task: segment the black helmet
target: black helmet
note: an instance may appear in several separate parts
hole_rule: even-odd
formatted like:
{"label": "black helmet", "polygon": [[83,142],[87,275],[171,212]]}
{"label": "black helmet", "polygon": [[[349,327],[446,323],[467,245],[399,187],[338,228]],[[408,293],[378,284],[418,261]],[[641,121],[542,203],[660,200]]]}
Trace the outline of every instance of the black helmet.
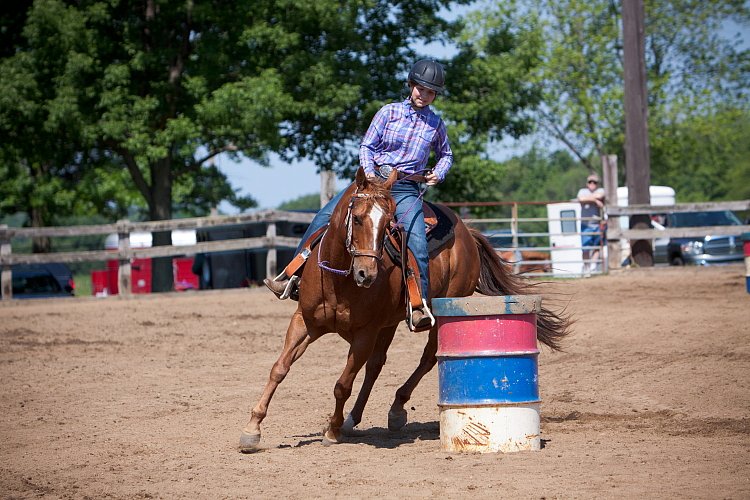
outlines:
{"label": "black helmet", "polygon": [[438,93],[444,92],[445,75],[443,66],[436,61],[428,59],[423,59],[416,62],[411,69],[408,76],[408,81],[421,85]]}

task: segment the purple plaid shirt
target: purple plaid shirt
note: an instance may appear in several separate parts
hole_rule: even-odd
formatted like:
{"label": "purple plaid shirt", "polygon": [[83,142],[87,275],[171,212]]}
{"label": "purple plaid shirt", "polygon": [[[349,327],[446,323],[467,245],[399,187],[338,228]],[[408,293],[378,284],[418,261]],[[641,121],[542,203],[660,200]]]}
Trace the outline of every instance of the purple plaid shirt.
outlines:
{"label": "purple plaid shirt", "polygon": [[367,175],[375,172],[375,165],[390,165],[405,173],[424,175],[431,149],[435,152],[438,161],[433,169],[441,183],[452,165],[453,157],[447,136],[446,127],[442,119],[428,107],[418,111],[413,109],[408,98],[404,102],[385,105],[375,115],[361,143],[359,156],[361,165]]}

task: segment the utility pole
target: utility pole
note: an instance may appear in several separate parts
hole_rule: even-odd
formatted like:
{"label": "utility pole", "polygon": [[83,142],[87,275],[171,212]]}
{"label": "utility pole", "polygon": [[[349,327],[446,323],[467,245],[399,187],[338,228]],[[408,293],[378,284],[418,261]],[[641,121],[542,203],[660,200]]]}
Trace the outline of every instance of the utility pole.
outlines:
{"label": "utility pole", "polygon": [[[648,109],[646,83],[644,9],[643,0],[622,0],[622,8],[624,48],[624,104],[626,129],[625,142],[626,183],[628,188],[628,204],[632,206],[638,204],[650,204],[650,158],[647,119]],[[631,258],[635,264],[645,267],[653,266],[653,251],[650,240],[632,240],[631,245]],[[651,229],[649,214],[630,216],[630,229]]]}

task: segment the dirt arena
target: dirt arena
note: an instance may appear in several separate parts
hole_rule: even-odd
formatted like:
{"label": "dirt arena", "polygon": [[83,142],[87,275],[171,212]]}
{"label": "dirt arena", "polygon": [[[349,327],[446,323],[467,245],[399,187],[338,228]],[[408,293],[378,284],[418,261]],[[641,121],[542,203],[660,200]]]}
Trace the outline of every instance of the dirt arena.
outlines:
{"label": "dirt arena", "polygon": [[320,434],[333,407],[333,386],[343,367],[347,345],[332,334],[313,344],[276,393],[263,428],[263,452],[246,455],[236,451],[240,433],[276,359],[294,303],[278,301],[263,289],[142,296],[130,300],[87,298],[0,304],[0,440],[0,492],[3,498],[410,498],[750,498],[750,295],[745,292],[744,265],[709,268],[664,268],[625,270],[607,276],[559,282],[546,288],[565,295],[577,321],[564,353],[543,352],[539,359],[543,450],[510,454],[451,454],[440,451],[436,369],[427,376],[408,405],[410,421],[400,434],[387,431],[387,411],[394,393],[416,365],[427,334],[413,334],[401,327],[360,426],[367,432],[335,447],[322,447]]}

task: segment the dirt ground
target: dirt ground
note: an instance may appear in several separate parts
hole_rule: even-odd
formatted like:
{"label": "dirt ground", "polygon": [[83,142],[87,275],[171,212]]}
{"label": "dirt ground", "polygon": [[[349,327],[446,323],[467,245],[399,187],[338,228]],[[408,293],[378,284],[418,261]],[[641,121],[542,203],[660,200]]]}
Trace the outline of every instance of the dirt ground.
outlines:
{"label": "dirt ground", "polygon": [[633,269],[587,279],[558,282],[545,288],[563,295],[577,321],[564,353],[542,352],[539,359],[543,450],[508,454],[451,454],[440,450],[437,398],[437,368],[427,376],[408,405],[410,422],[400,434],[387,431],[387,411],[395,391],[417,364],[427,334],[412,334],[401,326],[360,427],[366,432],[338,446],[323,447],[320,434],[333,407],[333,386],[343,367],[347,344],[330,334],[309,347],[277,392],[263,427],[263,452],[246,455],[236,451],[240,433],[277,357],[294,303],[278,300],[262,289],[121,298],[24,301],[0,305],[0,495],[4,498],[291,498],[356,497],[461,498],[750,498],[750,296],[745,289],[744,265],[722,267]]}

